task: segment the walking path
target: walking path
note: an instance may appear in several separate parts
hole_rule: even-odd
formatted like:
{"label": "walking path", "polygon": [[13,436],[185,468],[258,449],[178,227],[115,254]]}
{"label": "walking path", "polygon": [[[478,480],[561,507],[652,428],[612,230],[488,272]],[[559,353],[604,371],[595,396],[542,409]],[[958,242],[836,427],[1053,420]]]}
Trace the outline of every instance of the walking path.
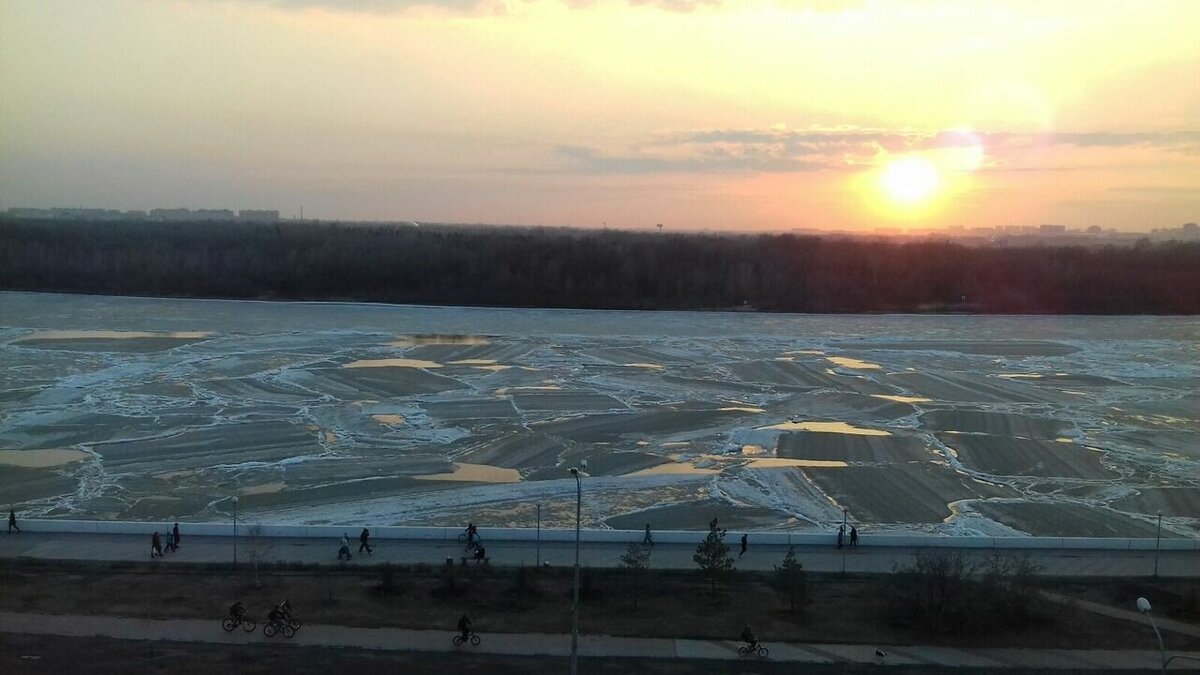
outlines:
{"label": "walking path", "polygon": [[[499,655],[564,657],[570,655],[570,635],[525,633],[519,634],[485,634],[479,647],[453,647],[451,631],[443,631],[313,625],[304,625],[291,640],[280,637],[267,639],[261,631],[224,633],[216,620],[151,620],[122,617],[32,614],[0,611],[0,633],[102,637],[121,639],[228,644],[274,643],[304,646],[396,651],[439,652],[465,651]],[[883,647],[887,655],[880,657],[873,645],[769,643],[771,662],[906,665],[933,665],[971,669],[986,668],[1046,668],[1072,671],[1134,669],[1158,670],[1162,660],[1158,650],[1074,650],[990,648],[972,649],[929,646]],[[580,658],[639,658],[737,660],[738,642],[583,635],[579,639]],[[1171,670],[1195,669],[1197,662],[1175,661]],[[1185,652],[1186,657],[1200,659],[1200,652]]]}
{"label": "walking path", "polygon": [[[189,536],[184,526],[181,548],[157,561],[165,566],[173,563],[250,562],[257,556],[260,562],[337,563],[338,539],[319,538],[264,538],[213,536]],[[21,557],[49,560],[149,561],[150,535],[27,532],[0,537],[0,559]],[[1155,551],[1070,549],[1003,550],[1006,555],[1026,555],[1049,576],[1080,577],[1148,577],[1154,571]],[[870,547],[836,549],[832,546],[796,546],[796,556],[807,570],[817,572],[889,573],[898,565],[908,565],[920,548]],[[357,554],[357,541],[352,545],[353,565],[390,563],[443,565],[448,558],[461,565],[462,546],[453,540],[373,539],[374,555]],[[537,566],[539,559],[553,566],[574,565],[575,545],[569,542],[489,541],[483,529],[483,541],[492,566]],[[1163,551],[1157,554],[1159,577],[1200,577],[1200,551]],[[585,542],[580,548],[580,564],[591,567],[617,567],[628,543],[641,543],[640,534],[634,542]],[[694,569],[695,544],[661,544],[654,546],[650,564],[657,569]],[[788,546],[755,544],[752,536],[748,553],[737,559],[737,569],[771,571],[785,556]],[[968,548],[938,548],[962,553],[972,559],[981,560],[998,551]],[[737,541],[732,541],[731,550],[737,555]],[[357,533],[347,531],[353,541]],[[696,543],[704,536],[697,532]]]}
{"label": "walking path", "polygon": [[[1050,600],[1058,603],[1072,605],[1089,612],[1110,617],[1144,624],[1148,624],[1146,617],[1139,612],[1128,610],[1090,601],[1069,597],[1050,592],[1043,592],[1043,596]],[[1167,631],[1200,638],[1200,626],[1190,624],[1156,615],[1155,622],[1160,631]]]}

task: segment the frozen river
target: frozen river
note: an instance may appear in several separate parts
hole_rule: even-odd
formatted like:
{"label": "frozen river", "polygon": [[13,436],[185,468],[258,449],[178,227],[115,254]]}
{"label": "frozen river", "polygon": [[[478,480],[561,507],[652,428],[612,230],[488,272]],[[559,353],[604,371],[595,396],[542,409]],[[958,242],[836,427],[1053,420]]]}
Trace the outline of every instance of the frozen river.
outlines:
{"label": "frozen river", "polygon": [[543,525],[573,524],[575,483],[566,469],[588,459],[583,501],[585,523],[597,527],[701,528],[714,516],[735,529],[828,530],[844,516],[868,530],[1059,536],[1153,536],[1159,511],[1165,535],[1197,536],[1200,524],[1200,321],[1194,318],[1114,317],[831,316],[728,313],[443,308],[350,304],[246,302],[0,293],[0,503],[30,516],[149,520],[224,520],[235,496],[249,522],[532,526],[540,503]]}

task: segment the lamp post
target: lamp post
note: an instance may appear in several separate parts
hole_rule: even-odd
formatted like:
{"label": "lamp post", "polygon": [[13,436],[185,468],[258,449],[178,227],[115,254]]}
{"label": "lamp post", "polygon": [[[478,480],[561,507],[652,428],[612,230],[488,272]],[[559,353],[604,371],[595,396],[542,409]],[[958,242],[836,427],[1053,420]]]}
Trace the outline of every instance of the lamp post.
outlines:
{"label": "lamp post", "polygon": [[578,669],[578,628],[580,573],[580,534],[581,512],[581,487],[583,472],[587,465],[586,460],[582,460],[579,467],[569,469],[577,484],[577,494],[575,556],[572,613],[572,631],[570,669],[571,675],[577,675]]}
{"label": "lamp post", "polygon": [[1161,530],[1162,516],[1162,512],[1160,509],[1157,513],[1156,543],[1154,563],[1154,571],[1153,576],[1157,579],[1158,573]]}
{"label": "lamp post", "polygon": [[844,577],[846,569],[846,550],[848,542],[844,541],[848,530],[846,529],[847,521],[847,509],[843,506],[843,516],[842,531],[840,535],[842,546],[841,545],[842,553],[842,558],[841,573]]}
{"label": "lamp post", "polygon": [[537,529],[535,555],[535,567],[540,567],[541,563],[540,548],[540,514],[541,508],[540,503],[536,504],[537,518]]}
{"label": "lamp post", "polygon": [[235,568],[237,564],[237,514],[238,496],[232,496],[233,510],[233,561]]}

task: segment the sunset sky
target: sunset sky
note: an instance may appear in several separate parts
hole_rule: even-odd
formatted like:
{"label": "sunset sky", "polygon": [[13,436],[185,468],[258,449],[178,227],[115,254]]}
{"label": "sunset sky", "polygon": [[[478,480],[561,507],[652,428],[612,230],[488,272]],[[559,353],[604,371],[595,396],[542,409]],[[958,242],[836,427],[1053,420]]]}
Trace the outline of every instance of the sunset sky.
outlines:
{"label": "sunset sky", "polygon": [[1016,0],[271,0],[115,1],[3,0],[0,4],[0,209],[17,206],[269,208],[323,218],[654,228],[744,230],[853,229],[1056,224],[1142,230],[1200,221],[1200,1]]}

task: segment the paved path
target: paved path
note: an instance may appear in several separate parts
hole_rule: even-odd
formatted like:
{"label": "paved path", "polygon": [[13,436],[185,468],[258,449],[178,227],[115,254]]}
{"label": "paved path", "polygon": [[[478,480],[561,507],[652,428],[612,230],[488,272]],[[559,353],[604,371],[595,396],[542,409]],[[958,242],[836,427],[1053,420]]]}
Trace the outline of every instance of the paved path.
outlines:
{"label": "paved path", "polygon": [[[1072,605],[1089,612],[1110,617],[1149,625],[1146,617],[1139,612],[1062,595],[1050,592],[1042,592],[1046,598],[1058,603]],[[1167,631],[1200,638],[1200,626],[1190,624],[1156,615],[1155,622],[1160,631]]]}
{"label": "paved path", "polygon": [[[113,561],[149,560],[149,536],[102,534],[26,533],[0,536],[0,558],[27,557],[45,559]],[[1031,559],[1043,568],[1043,574],[1055,576],[1149,576],[1154,566],[1154,552],[1130,551],[1041,549],[1027,551]],[[883,547],[836,550],[834,547],[796,547],[796,555],[807,570],[821,572],[846,572],[885,573],[910,562],[918,549]],[[273,538],[257,544],[245,537],[238,537],[237,558],[242,564],[250,561],[256,546],[264,561],[336,564],[337,540],[289,538]],[[355,554],[351,564],[413,563],[443,564],[449,556],[459,565],[462,547],[455,541],[405,540],[375,540],[375,553],[370,556]],[[539,558],[557,567],[574,564],[574,544],[521,541],[489,542],[483,530],[484,543],[493,566],[535,566]],[[233,561],[235,543],[231,537],[189,537],[184,529],[181,549],[162,558],[161,564]],[[1200,577],[1200,551],[1159,552],[1159,574],[1163,577]],[[650,565],[659,569],[695,569],[693,544],[660,544],[654,547]],[[768,571],[781,561],[788,547],[754,545],[752,536],[749,551],[737,561],[737,569]],[[581,564],[592,567],[616,567],[626,544],[585,543],[581,550]],[[937,549],[941,551],[959,551],[973,559],[983,559],[995,552],[984,549]],[[738,544],[731,534],[731,549],[737,556]],[[1004,551],[1019,556],[1023,551]],[[354,540],[352,552],[359,548]]]}
{"label": "paved path", "polygon": [[[0,633],[103,637],[121,639],[227,644],[272,643],[300,646],[351,648],[394,651],[440,652],[465,651],[489,654],[529,656],[569,656],[571,636],[551,634],[485,634],[479,647],[453,647],[451,631],[440,631],[312,625],[303,626],[293,639],[263,637],[262,631],[225,633],[215,620],[151,620],[121,617],[35,614],[0,612]],[[874,645],[769,643],[771,662],[906,665],[933,665],[968,668],[1043,668],[1073,670],[1159,669],[1160,653],[1152,650],[1067,650],[990,648],[972,649],[926,646],[885,647],[886,657],[878,657]],[[581,658],[617,657],[638,658],[737,660],[737,642],[585,635],[580,637]],[[1175,661],[1171,670],[1196,669],[1197,662]],[[1200,652],[1185,652],[1186,656],[1200,658]]]}

